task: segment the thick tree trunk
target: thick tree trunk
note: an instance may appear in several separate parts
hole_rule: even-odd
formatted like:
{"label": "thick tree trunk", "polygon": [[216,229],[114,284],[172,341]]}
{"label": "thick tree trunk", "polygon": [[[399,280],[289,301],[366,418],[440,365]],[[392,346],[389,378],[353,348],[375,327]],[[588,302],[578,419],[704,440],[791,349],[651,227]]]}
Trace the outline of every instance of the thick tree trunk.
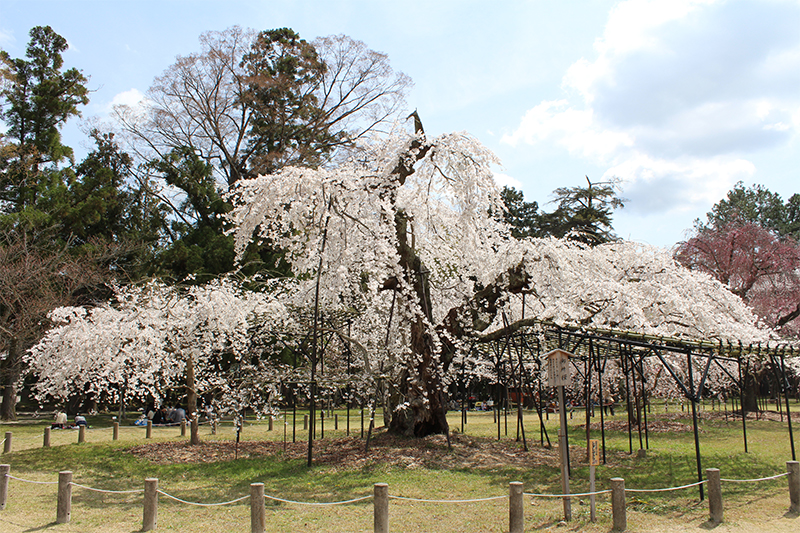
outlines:
{"label": "thick tree trunk", "polygon": [[413,355],[409,359],[408,366],[401,372],[399,387],[405,405],[393,412],[389,429],[392,433],[410,437],[422,437],[433,434],[449,434],[449,426],[446,418],[447,406],[446,393],[442,386],[438,358],[433,349],[430,335],[427,331],[423,320],[419,318],[411,325],[411,347]]}
{"label": "thick tree trunk", "polygon": [[6,359],[0,362],[0,370],[2,373],[2,384],[3,388],[2,399],[0,406],[0,419],[7,421],[14,421],[17,419],[16,414],[16,403],[17,391],[16,386],[20,376],[21,368],[21,352],[18,339],[11,339],[8,352]]}
{"label": "thick tree trunk", "polygon": [[744,412],[756,412],[760,411],[758,403],[759,381],[759,376],[748,373],[744,378],[745,384],[742,405]]}

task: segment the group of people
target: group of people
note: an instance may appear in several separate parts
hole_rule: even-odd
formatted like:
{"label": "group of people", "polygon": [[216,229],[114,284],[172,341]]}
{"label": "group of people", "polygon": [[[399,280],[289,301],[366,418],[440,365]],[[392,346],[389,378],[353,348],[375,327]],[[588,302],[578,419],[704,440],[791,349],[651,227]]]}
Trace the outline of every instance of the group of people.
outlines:
{"label": "group of people", "polygon": [[87,422],[85,417],[79,413],[76,413],[74,420],[74,425],[71,425],[68,421],[67,413],[64,411],[57,411],[55,414],[55,420],[53,424],[51,424],[51,429],[67,429],[82,426],[87,426]]}
{"label": "group of people", "polygon": [[175,408],[163,406],[158,409],[148,409],[146,415],[147,419],[151,420],[154,425],[160,425],[179,424],[186,419],[186,411],[180,407]]}

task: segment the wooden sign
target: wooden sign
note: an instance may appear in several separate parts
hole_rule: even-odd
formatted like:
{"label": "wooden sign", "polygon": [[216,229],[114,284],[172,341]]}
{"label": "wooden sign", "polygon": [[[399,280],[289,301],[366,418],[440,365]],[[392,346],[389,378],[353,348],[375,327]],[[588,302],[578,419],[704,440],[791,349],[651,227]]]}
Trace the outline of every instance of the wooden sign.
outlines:
{"label": "wooden sign", "polygon": [[565,386],[569,385],[570,379],[570,368],[569,361],[570,353],[559,349],[546,353],[548,370],[548,385],[552,387]]}
{"label": "wooden sign", "polygon": [[589,439],[589,464],[595,466],[599,465],[600,463],[601,456],[600,441],[596,439]]}

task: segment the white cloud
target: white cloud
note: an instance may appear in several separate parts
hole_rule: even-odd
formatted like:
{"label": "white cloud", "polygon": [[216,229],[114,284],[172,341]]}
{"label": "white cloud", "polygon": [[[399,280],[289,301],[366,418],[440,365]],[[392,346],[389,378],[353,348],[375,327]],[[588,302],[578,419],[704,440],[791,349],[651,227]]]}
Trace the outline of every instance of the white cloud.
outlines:
{"label": "white cloud", "polygon": [[122,92],[115,95],[110,103],[106,107],[106,112],[111,112],[114,107],[119,105],[123,105],[135,108],[139,106],[145,98],[145,96],[142,92],[135,88],[130,89]]}
{"label": "white cloud", "polygon": [[523,186],[520,181],[512,177],[502,173],[495,172],[493,175],[495,183],[501,188],[505,186],[511,187],[518,190],[522,190]]}
{"label": "white cloud", "polygon": [[603,37],[595,41],[596,58],[577,60],[564,74],[562,85],[569,99],[543,101],[526,112],[516,130],[502,139],[507,144],[553,145],[607,169],[606,176],[623,177],[628,209],[651,212],[686,209],[718,200],[738,179],[747,179],[756,169],[748,159],[761,150],[787,145],[800,131],[800,7],[799,1],[629,0],[618,4],[610,13]]}

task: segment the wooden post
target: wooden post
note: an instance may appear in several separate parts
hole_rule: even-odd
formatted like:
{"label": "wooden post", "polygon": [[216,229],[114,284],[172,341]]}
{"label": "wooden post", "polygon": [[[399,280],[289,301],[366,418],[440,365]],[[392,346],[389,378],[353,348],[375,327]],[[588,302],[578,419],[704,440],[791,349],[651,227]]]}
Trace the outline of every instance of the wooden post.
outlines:
{"label": "wooden post", "polygon": [[72,471],[63,471],[59,473],[57,503],[57,523],[69,523],[71,514],[71,505]]}
{"label": "wooden post", "polygon": [[338,414],[335,414],[334,417],[334,429],[337,430],[338,430]]}
{"label": "wooden post", "polygon": [[146,438],[149,439],[151,438],[152,434],[152,420],[148,420],[147,422],[146,429]]}
{"label": "wooden post", "polygon": [[9,432],[5,432],[4,446],[3,453],[10,453],[12,449],[12,432],[8,431]]}
{"label": "wooden post", "polygon": [[7,502],[9,474],[10,470],[10,465],[4,464],[0,466],[0,510],[4,510]]}
{"label": "wooden post", "polygon": [[613,526],[613,531],[625,531],[627,528],[626,507],[625,490],[624,478],[611,478],[612,502]]}
{"label": "wooden post", "polygon": [[251,525],[251,533],[265,533],[266,529],[265,500],[264,493],[264,483],[251,483],[250,488]]}
{"label": "wooden post", "polygon": [[374,533],[388,533],[389,529],[388,506],[389,502],[388,493],[388,484],[384,483],[376,483],[374,486],[374,496],[373,500],[374,506]]}
{"label": "wooden post", "polygon": [[787,464],[788,477],[790,500],[790,507],[789,511],[793,513],[800,513],[800,462],[796,461],[787,461],[786,466]]}
{"label": "wooden post", "polygon": [[46,448],[51,446],[51,428],[49,427],[45,427],[44,430],[43,443],[43,447]]}
{"label": "wooden post", "polygon": [[158,497],[158,478],[145,478],[143,518],[143,524],[142,531],[150,531],[156,529],[157,519]]}
{"label": "wooden post", "polygon": [[79,444],[85,442],[85,436],[86,426],[82,425],[79,426],[78,442]]}
{"label": "wooden post", "polygon": [[268,431],[271,432],[272,432],[274,428],[274,423],[273,418],[271,415],[268,419]]}
{"label": "wooden post", "polygon": [[509,482],[509,533],[523,533],[524,529],[524,511],[523,488],[523,484],[520,482]]}
{"label": "wooden post", "polygon": [[304,423],[303,428],[304,430],[308,430],[308,415],[304,415]]}
{"label": "wooden post", "polygon": [[114,441],[118,440],[119,434],[119,422],[115,421],[113,424],[112,438]]}
{"label": "wooden post", "polygon": [[[566,411],[564,385],[558,385],[558,391],[560,418],[560,425],[558,438],[561,463],[562,494],[568,495],[570,492],[569,481],[569,459],[568,436],[568,427],[566,417]],[[563,508],[565,521],[571,521],[571,499],[566,495],[563,499]]]}
{"label": "wooden post", "polygon": [[713,468],[707,468],[706,473],[708,484],[709,510],[709,521],[715,524],[721,523],[723,519],[723,510],[720,473],[719,469]]}
{"label": "wooden post", "polygon": [[186,435],[186,421],[185,419],[180,421],[180,435],[181,437],[185,437]]}

